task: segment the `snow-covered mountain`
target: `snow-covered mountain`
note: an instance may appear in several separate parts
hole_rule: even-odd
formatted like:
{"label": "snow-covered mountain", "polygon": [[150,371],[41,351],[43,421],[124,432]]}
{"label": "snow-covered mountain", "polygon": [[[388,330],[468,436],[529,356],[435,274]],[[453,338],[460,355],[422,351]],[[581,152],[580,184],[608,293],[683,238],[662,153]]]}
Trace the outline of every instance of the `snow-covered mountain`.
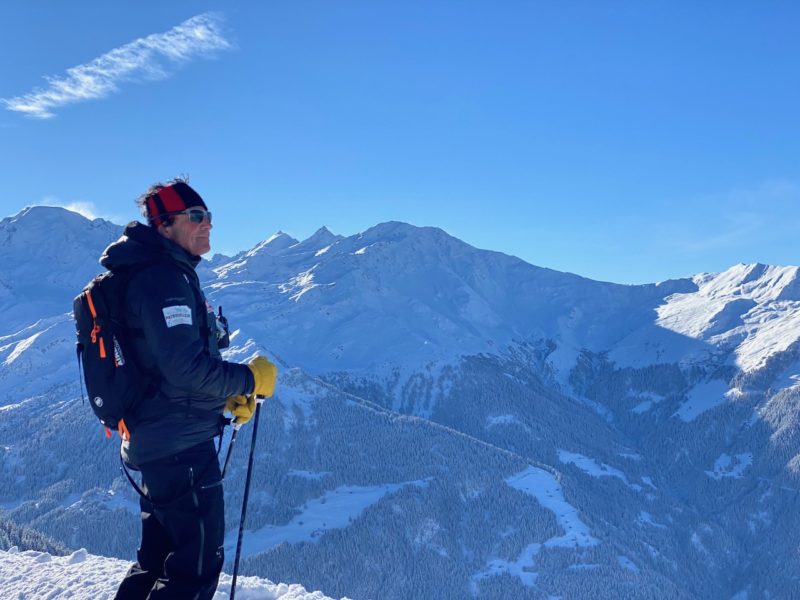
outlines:
{"label": "snow-covered mountain", "polygon": [[96,247],[119,237],[122,228],[102,219],[90,221],[76,213],[53,207],[34,206],[26,208],[18,214],[0,221],[0,296],[0,306],[5,324],[4,331],[16,331],[19,326],[31,324],[31,317],[50,316],[63,312],[64,296],[74,295],[75,282],[92,277],[97,271]]}
{"label": "snow-covered mountain", "polygon": [[[238,361],[267,350],[282,366],[276,399],[266,405],[245,546],[244,572],[353,598],[545,598],[791,598],[800,578],[798,498],[800,462],[800,290],[797,267],[737,265],[722,273],[641,286],[615,285],[537,267],[503,254],[476,249],[436,229],[389,222],[346,238],[322,228],[303,242],[280,232],[233,258],[218,256],[199,267],[211,303],[222,306],[236,332],[227,358]],[[119,474],[115,444],[104,440],[80,396],[70,310],[72,297],[97,269],[96,258],[121,228],[59,209],[35,207],[0,222],[0,303],[12,317],[0,325],[0,453],[4,485],[0,487],[0,518],[37,530],[72,549],[130,558],[138,536],[135,497]],[[239,445],[226,489],[228,531],[236,530],[246,444]],[[102,536],[112,523],[117,535]]]}
{"label": "snow-covered mountain", "polygon": [[[603,351],[616,341],[622,324],[652,323],[652,312],[668,294],[696,289],[689,280],[648,286],[627,286],[607,284],[530,265],[516,258],[495,252],[479,251],[436,228],[420,228],[392,221],[347,238],[336,237],[323,229],[301,243],[280,233],[229,263],[215,269],[217,278],[209,284],[214,298],[233,304],[256,334],[268,335],[271,347],[289,362],[317,372],[364,370],[370,372],[381,365],[402,363],[414,365],[507,347],[516,341],[555,339],[570,351],[583,347]],[[379,331],[383,344],[374,339],[374,332]]]}

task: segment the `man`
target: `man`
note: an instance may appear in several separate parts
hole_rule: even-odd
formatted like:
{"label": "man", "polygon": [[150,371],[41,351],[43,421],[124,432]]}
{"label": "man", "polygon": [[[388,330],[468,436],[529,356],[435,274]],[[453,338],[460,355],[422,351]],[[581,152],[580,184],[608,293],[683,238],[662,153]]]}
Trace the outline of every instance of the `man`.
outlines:
{"label": "man", "polygon": [[149,394],[120,426],[122,460],[141,473],[143,495],[140,501],[143,534],[136,561],[122,582],[116,596],[119,600],[212,599],[223,563],[224,511],[222,483],[214,438],[222,433],[223,411],[231,412],[239,425],[249,421],[255,409],[255,396],[272,396],[277,375],[276,366],[260,355],[246,366],[221,360],[218,339],[222,339],[213,308],[204,298],[195,269],[201,255],[210,251],[211,214],[201,196],[180,178],[165,184],[155,184],[137,201],[148,224],[133,222],[126,227],[124,235],[105,250],[100,263],[111,271],[131,273],[125,296],[126,324],[137,365],[153,379]]}

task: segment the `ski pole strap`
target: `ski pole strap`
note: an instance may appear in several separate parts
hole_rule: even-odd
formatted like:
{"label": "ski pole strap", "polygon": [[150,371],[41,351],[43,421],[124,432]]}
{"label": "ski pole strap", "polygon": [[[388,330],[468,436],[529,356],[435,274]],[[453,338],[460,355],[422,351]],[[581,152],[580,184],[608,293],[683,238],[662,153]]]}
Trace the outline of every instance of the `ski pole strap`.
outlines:
{"label": "ski pole strap", "polygon": [[85,385],[84,380],[84,375],[81,363],[81,359],[82,353],[84,349],[82,343],[77,343],[76,346],[77,358],[79,373],[79,381],[82,404],[85,404],[86,400],[84,393],[84,389]]}
{"label": "ski pole strap", "polygon": [[121,454],[120,455],[120,461],[122,469],[125,475],[139,496],[150,502],[150,498],[145,494],[130,474],[130,473]]}
{"label": "ski pole strap", "polygon": [[[232,455],[232,451],[234,447],[235,442],[237,438],[239,427],[234,426],[231,438],[229,444],[224,463],[223,468],[221,473],[222,481],[224,481],[227,471]],[[220,444],[222,440],[220,437]]]}
{"label": "ski pole strap", "polygon": [[[132,476],[121,454],[120,455],[120,461],[122,470],[134,489],[140,497],[144,499],[155,507],[162,508],[172,505],[197,488],[202,478],[215,462],[219,460],[219,456],[222,440],[220,436],[220,444],[216,454],[209,462],[196,478],[198,483],[190,482],[188,488],[169,501],[160,503],[154,502],[152,498],[141,489]],[[205,489],[221,485],[224,478],[224,469],[221,478],[219,482],[206,486],[200,486],[199,489]],[[230,459],[230,446],[226,460],[226,469],[227,464]]]}

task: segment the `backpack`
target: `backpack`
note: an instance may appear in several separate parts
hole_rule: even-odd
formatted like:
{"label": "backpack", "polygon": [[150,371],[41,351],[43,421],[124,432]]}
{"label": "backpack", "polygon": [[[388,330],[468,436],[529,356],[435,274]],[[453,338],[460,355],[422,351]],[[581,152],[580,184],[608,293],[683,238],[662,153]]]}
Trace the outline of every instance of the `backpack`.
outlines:
{"label": "backpack", "polygon": [[[106,436],[111,438],[111,431],[119,428],[121,436],[124,427],[133,432],[136,423],[135,414],[137,406],[152,390],[153,379],[135,363],[131,346],[132,331],[125,324],[125,293],[134,270],[125,269],[117,271],[108,271],[93,278],[74,299],[73,308],[77,337],[77,354],[91,408],[106,430]],[[120,428],[120,423],[124,418],[124,425]]]}

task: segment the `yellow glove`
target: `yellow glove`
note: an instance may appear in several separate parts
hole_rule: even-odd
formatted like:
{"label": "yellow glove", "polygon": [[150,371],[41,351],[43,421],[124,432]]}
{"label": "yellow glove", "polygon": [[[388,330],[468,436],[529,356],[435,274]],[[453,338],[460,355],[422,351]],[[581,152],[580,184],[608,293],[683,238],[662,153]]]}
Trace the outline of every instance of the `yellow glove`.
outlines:
{"label": "yellow glove", "polygon": [[230,413],[235,417],[234,422],[235,425],[245,425],[252,417],[256,408],[255,396],[246,397],[242,395],[231,396],[226,399],[225,411]]}
{"label": "yellow glove", "polygon": [[277,367],[271,362],[263,356],[257,356],[249,362],[248,366],[253,374],[255,382],[255,387],[253,393],[258,396],[270,397],[273,395],[277,376]]}

